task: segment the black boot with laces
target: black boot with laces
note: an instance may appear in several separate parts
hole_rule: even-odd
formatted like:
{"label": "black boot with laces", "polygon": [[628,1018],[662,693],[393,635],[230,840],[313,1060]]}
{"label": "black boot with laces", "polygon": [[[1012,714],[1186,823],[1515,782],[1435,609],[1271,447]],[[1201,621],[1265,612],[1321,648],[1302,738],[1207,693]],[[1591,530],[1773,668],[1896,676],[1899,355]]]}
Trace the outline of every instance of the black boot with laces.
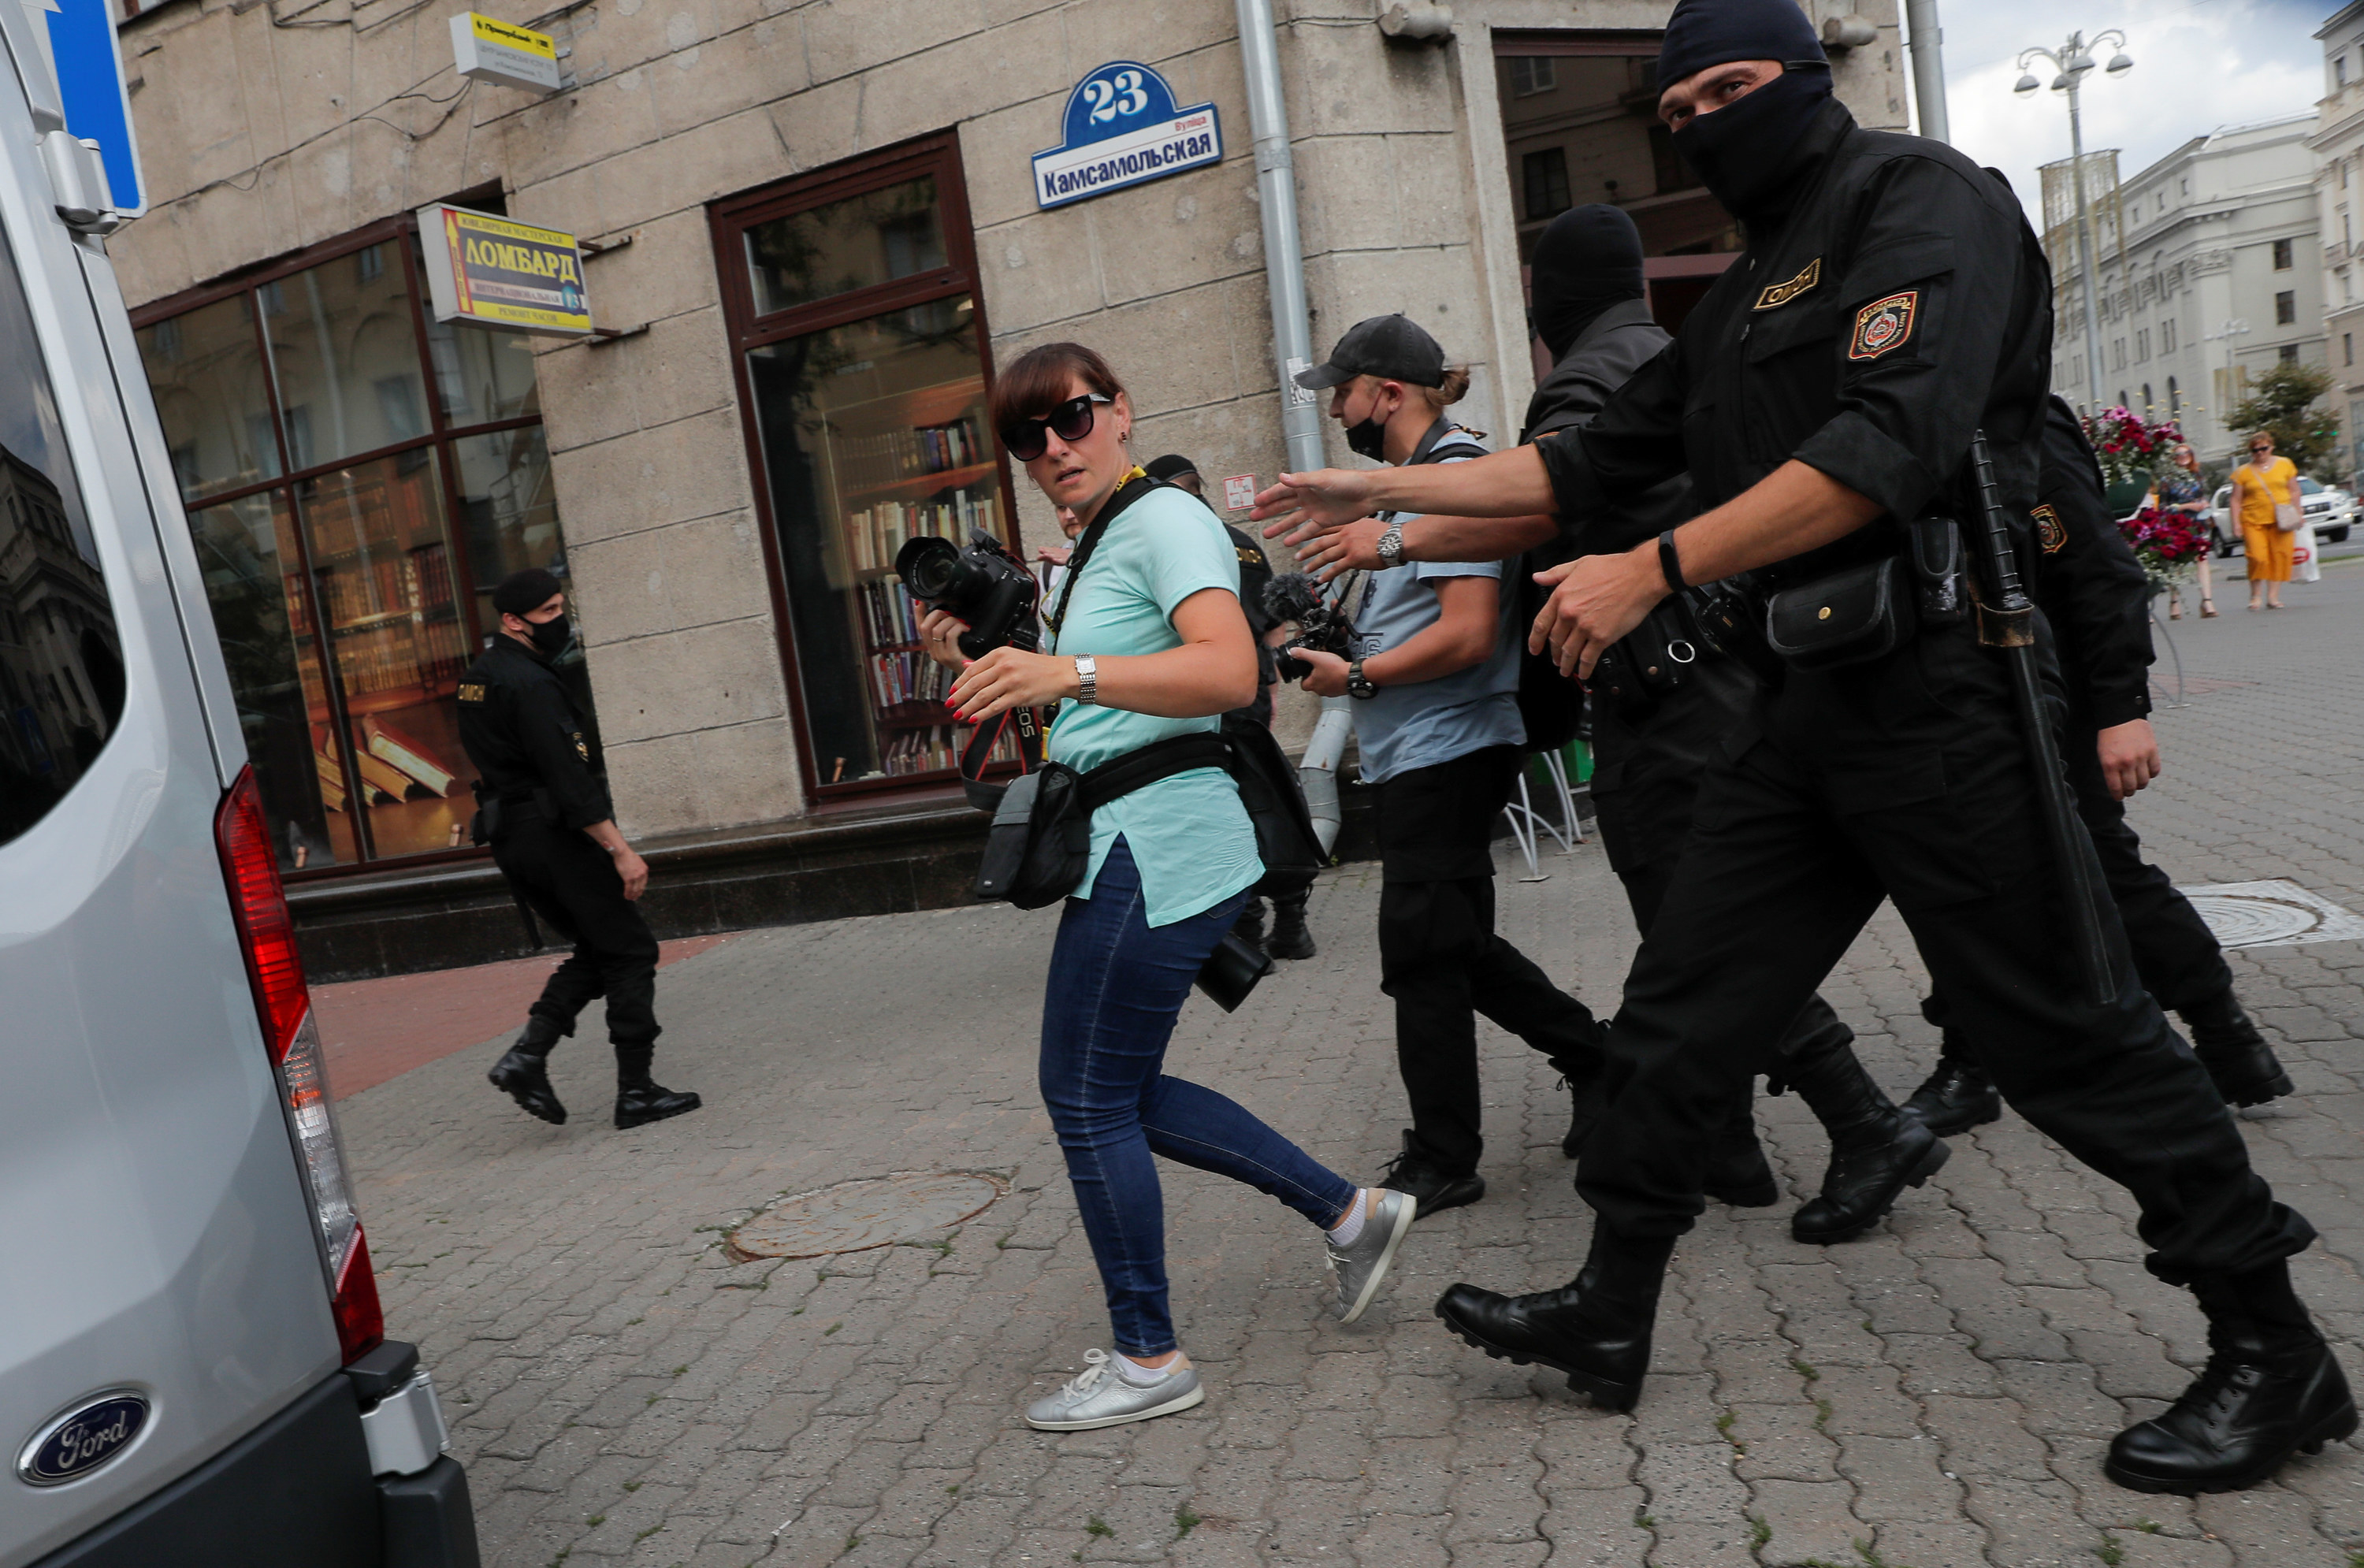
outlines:
{"label": "black boot with laces", "polygon": [[1949,1033],[1935,1069],[1901,1108],[1939,1137],[1957,1134],[2001,1118],[2002,1099],[1992,1079],[1980,1067],[1957,1050]]}
{"label": "black boot with laces", "polygon": [[1919,1121],[1903,1114],[1870,1079],[1850,1049],[1840,1049],[1790,1065],[1784,1074],[1825,1128],[1833,1151],[1818,1196],[1801,1207],[1791,1219],[1793,1239],[1806,1243],[1831,1244],[1854,1239],[1875,1226],[1906,1187],[1921,1185],[1947,1162],[1951,1150]]}
{"label": "black boot with laces", "polygon": [[533,1017],[515,1044],[496,1062],[487,1073],[488,1081],[510,1095],[526,1112],[552,1124],[563,1125],[568,1114],[554,1092],[547,1073],[547,1055],[563,1036],[557,1027],[542,1018]]}
{"label": "black boot with laces", "polygon": [[614,1114],[614,1125],[620,1129],[628,1129],[697,1110],[702,1107],[702,1098],[694,1092],[674,1092],[655,1083],[649,1073],[653,1052],[651,1046],[630,1047],[619,1044],[616,1048],[619,1063],[619,1093]]}
{"label": "black boot with laces", "polygon": [[2180,1011],[2191,1031],[2192,1047],[2228,1107],[2259,1105],[2292,1093],[2295,1085],[2228,985],[2220,995]]}
{"label": "black boot with laces", "polygon": [[1486,1195],[1486,1183],[1476,1172],[1452,1173],[1419,1144],[1411,1129],[1403,1130],[1403,1151],[1390,1161],[1377,1184],[1382,1188],[1409,1194],[1416,1198],[1415,1220],[1425,1218],[1435,1212],[1476,1203]]}
{"label": "black boot with laces", "polygon": [[1434,1311],[1455,1335],[1494,1359],[1551,1367],[1567,1375],[1570,1388],[1589,1395],[1601,1407],[1630,1411],[1638,1397],[1649,1361],[1655,1312],[1674,1239],[1623,1240],[1597,1224],[1588,1259],[1575,1281],[1556,1290],[1510,1297],[1469,1284],[1455,1284],[1440,1297]]}
{"label": "black boot with laces", "polygon": [[2292,1290],[2286,1262],[2242,1274],[2209,1276],[2192,1286],[2209,1320],[2210,1357],[2202,1373],[2166,1413],[2123,1430],[2113,1441],[2103,1469],[2112,1481],[2137,1492],[2191,1495],[2240,1490],[2266,1480],[2296,1453],[2314,1453],[2357,1432],[2359,1418],[2342,1371]]}

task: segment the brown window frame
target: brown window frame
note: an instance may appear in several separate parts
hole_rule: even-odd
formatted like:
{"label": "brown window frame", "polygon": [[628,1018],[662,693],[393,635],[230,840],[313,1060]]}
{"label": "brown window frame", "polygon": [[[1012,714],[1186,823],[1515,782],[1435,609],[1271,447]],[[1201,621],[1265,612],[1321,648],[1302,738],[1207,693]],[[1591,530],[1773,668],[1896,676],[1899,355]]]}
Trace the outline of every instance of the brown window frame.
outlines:
{"label": "brown window frame", "polygon": [[[282,472],[273,478],[183,501],[184,512],[205,510],[272,491],[287,490],[303,584],[305,617],[332,703],[340,715],[348,711],[348,701],[329,637],[328,621],[318,602],[318,582],[298,487],[307,480],[417,450],[435,450],[448,526],[456,528],[463,517],[451,447],[468,438],[544,424],[542,413],[455,426],[446,418],[427,325],[427,284],[415,242],[417,216],[407,212],[256,264],[130,310],[134,332],[393,239],[403,261],[429,426],[424,435],[299,470],[289,469],[284,417],[274,377],[265,373],[262,383]],[[287,883],[331,880],[390,869],[488,860],[489,849],[470,846],[397,857],[378,855],[365,810],[352,814],[357,861],[346,865],[282,870]],[[478,620],[478,588],[463,541],[456,541],[448,561],[469,647],[480,650],[487,634]],[[361,776],[349,723],[335,726],[340,766],[350,780]],[[260,365],[272,363],[261,308],[251,309]]]}
{"label": "brown window frame", "polygon": [[[762,437],[748,365],[749,351],[780,341],[954,295],[968,295],[978,364],[988,397],[996,374],[956,131],[934,133],[708,204],[709,228],[719,280],[733,382],[740,406],[753,504],[795,731],[797,757],[808,803],[812,806],[884,794],[941,790],[953,775],[943,770],[831,784],[821,781],[814,752]],[[934,176],[942,223],[946,265],[759,316],[745,258],[744,235],[761,224],[926,175]],[[1023,552],[1009,459],[998,439],[991,439],[1000,497],[1012,547]]]}

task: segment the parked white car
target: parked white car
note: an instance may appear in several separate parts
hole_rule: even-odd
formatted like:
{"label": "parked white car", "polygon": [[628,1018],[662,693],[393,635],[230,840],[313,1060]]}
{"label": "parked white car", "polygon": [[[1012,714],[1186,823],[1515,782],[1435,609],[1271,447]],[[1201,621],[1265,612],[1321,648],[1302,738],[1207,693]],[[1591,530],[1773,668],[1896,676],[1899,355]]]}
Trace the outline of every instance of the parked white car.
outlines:
{"label": "parked white car", "polygon": [[[2313,526],[2318,543],[2332,544],[2346,542],[2357,519],[2358,497],[2346,491],[2303,475],[2299,479],[2304,519]],[[2227,557],[2241,549],[2242,534],[2230,511],[2231,485],[2220,486],[2212,499],[2211,523],[2215,555]]]}

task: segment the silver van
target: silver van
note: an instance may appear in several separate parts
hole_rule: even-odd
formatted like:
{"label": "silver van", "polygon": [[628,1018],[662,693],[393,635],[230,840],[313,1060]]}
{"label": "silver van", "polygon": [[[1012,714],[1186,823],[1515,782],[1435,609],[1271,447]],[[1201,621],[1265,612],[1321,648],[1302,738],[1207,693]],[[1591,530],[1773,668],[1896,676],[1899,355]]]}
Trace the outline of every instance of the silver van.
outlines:
{"label": "silver van", "polygon": [[39,6],[0,2],[0,35],[13,69],[0,75],[0,1568],[474,1568],[479,1560],[463,1472],[447,1454],[437,1396],[413,1347],[388,1340],[323,1077],[321,1049],[222,651],[239,628],[215,626],[162,436],[102,237],[114,224],[95,146],[67,135]]}

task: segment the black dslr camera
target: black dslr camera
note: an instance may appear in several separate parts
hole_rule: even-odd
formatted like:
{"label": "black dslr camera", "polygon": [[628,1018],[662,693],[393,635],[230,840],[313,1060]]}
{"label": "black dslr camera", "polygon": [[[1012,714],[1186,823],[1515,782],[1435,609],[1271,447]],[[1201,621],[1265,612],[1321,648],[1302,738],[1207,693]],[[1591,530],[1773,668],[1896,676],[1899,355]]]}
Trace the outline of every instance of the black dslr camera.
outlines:
{"label": "black dslr camera", "polygon": [[1355,630],[1342,607],[1323,595],[1321,584],[1305,573],[1289,573],[1274,576],[1264,588],[1265,609],[1274,623],[1295,622],[1299,631],[1276,651],[1276,667],[1281,679],[1297,682],[1310,673],[1311,665],[1293,656],[1299,649],[1312,649],[1353,660]]}
{"label": "black dslr camera", "polygon": [[896,570],[911,595],[932,608],[942,609],[965,621],[970,628],[957,638],[957,647],[972,660],[998,646],[1010,645],[1031,652],[1037,645],[1034,621],[1040,586],[1027,566],[984,530],[973,529],[965,550],[941,537],[925,536],[909,539],[898,552]]}

